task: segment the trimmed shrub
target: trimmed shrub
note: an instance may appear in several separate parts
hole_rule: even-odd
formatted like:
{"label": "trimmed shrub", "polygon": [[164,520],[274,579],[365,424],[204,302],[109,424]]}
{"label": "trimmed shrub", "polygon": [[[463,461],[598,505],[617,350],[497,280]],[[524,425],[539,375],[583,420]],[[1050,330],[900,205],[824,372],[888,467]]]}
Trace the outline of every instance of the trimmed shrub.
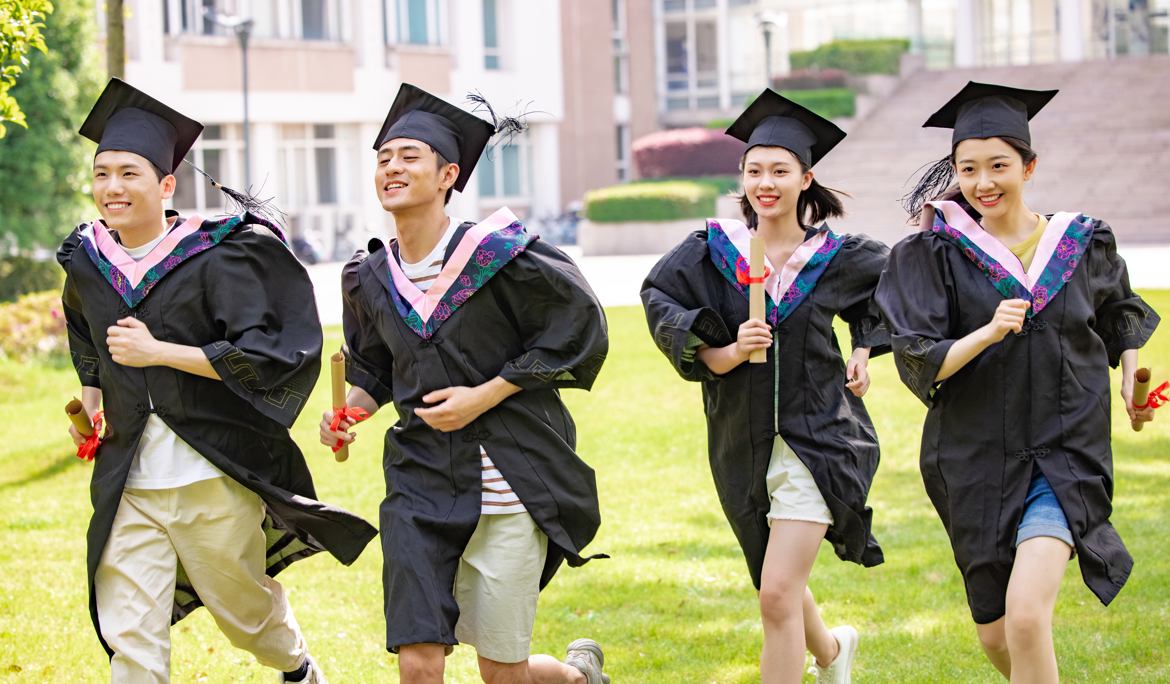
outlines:
{"label": "trimmed shrub", "polygon": [[827,88],[818,90],[807,90],[783,91],[782,95],[821,116],[828,119],[853,117],[856,112],[856,96],[854,91],[844,88]]}
{"label": "trimmed shrub", "polygon": [[[793,90],[779,91],[781,95],[809,109],[820,116],[830,119],[855,116],[856,110],[856,93],[848,88],[827,88],[816,90]],[[707,123],[705,128],[722,131],[733,124],[735,119],[716,119]]]}
{"label": "trimmed shrub", "polygon": [[814,69],[840,69],[854,75],[875,74],[897,75],[899,71],[900,55],[909,50],[909,41],[905,39],[876,39],[874,40],[860,40],[838,41],[824,44],[811,51],[793,52],[789,55],[791,68],[795,70]]}
{"label": "trimmed shrub", "polygon": [[795,90],[815,90],[829,88],[843,88],[847,87],[848,74],[844,71],[837,69],[799,69],[773,79],[773,89],[778,91]]}
{"label": "trimmed shrub", "polygon": [[687,180],[658,181],[613,186],[590,191],[585,195],[583,214],[588,220],[597,222],[667,221],[714,216],[716,197],[720,194],[718,188],[712,184]]}
{"label": "trimmed shrub", "polygon": [[641,177],[649,179],[675,177],[689,178],[718,175],[738,175],[738,162],[746,149],[746,144],[718,131],[695,127],[656,132],[639,138],[632,145],[633,156]]}
{"label": "trimmed shrub", "polygon": [[59,293],[65,278],[64,272],[55,260],[39,261],[23,256],[13,256],[11,257],[0,257],[0,302],[10,302],[25,294],[56,289]]}
{"label": "trimmed shrub", "polygon": [[23,296],[14,302],[0,305],[0,358],[13,358],[22,361],[68,354],[68,346],[65,321],[59,291],[47,291]]}

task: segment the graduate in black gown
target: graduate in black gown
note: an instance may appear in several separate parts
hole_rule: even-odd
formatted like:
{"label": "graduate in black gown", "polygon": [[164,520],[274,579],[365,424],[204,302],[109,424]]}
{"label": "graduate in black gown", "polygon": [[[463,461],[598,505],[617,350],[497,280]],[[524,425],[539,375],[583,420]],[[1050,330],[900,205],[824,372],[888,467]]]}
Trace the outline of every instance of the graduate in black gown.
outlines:
{"label": "graduate in black gown", "polygon": [[1110,424],[1109,367],[1123,366],[1122,399],[1131,419],[1152,420],[1152,409],[1135,410],[1131,400],[1138,353],[1160,322],[1157,314],[1131,290],[1124,260],[1118,255],[1112,231],[1104,221],[1073,211],[1043,216],[1030,212],[1022,197],[1023,184],[1036,172],[1037,156],[1030,146],[1029,121],[1055,94],[971,82],[924,125],[954,129],[951,153],[927,173],[908,200],[908,210],[921,215],[920,232],[895,245],[876,297],[892,328],[895,359],[903,382],[929,407],[921,445],[921,469],[926,489],[950,537],[981,644],[992,663],[1011,681],[1058,682],[1051,630],[1053,607],[1070,555],[1075,549],[1085,583],[1106,605],[1119,593],[1134,563],[1110,520],[1113,483]]}
{"label": "graduate in black gown", "polygon": [[[846,136],[835,125],[767,89],[726,132],[749,144],[741,164],[744,192],[740,201],[746,223],[735,219],[709,219],[705,230],[690,235],[655,266],[643,285],[641,294],[653,339],[683,379],[702,383],[712,472],[723,509],[743,550],[754,585],[759,590],[765,637],[760,669],[764,683],[801,681],[806,645],[816,658],[818,682],[847,682],[859,636],[849,625],[826,630],[806,582],[822,540],[828,538],[840,558],[870,567],[882,563],[882,553],[871,532],[872,512],[865,501],[880,458],[876,433],[861,399],[869,385],[868,358],[888,351],[888,337],[872,295],[888,254],[885,246],[862,235],[838,235],[821,221],[844,214],[840,198],[814,180],[811,167]],[[766,320],[749,319],[748,244],[753,234],[767,239]],[[832,326],[837,315],[850,324],[852,354],[844,359]],[[767,348],[767,363],[747,364],[750,351]]]}
{"label": "graduate in black gown", "polygon": [[604,684],[602,648],[594,641],[582,638],[569,645],[566,661],[529,653],[538,595],[564,561],[578,567],[590,559],[583,554],[601,523],[594,472],[575,452],[575,425],[559,395],[561,389],[591,389],[608,351],[607,327],[601,306],[575,264],[559,250],[529,234],[507,208],[478,223],[447,217],[444,206],[453,191],[461,191],[493,134],[522,127],[516,120],[497,119],[495,125],[404,83],[374,144],[379,159],[374,175],[380,203],[394,216],[397,237],[387,243],[375,239],[346,266],[342,279],[347,376],[351,385],[343,420],[327,411],[320,427],[324,445],[353,441],[351,410],[372,413],[389,404],[399,417],[384,439],[386,497],[380,508],[387,649],[397,654],[403,684],[442,682],[445,656],[460,641],[475,647],[484,682],[506,684],[529,681]]}
{"label": "graduate in black gown", "polygon": [[279,583],[271,578],[291,563],[325,550],[347,566],[355,560],[377,531],[355,515],[318,501],[304,456],[288,434],[319,376],[322,339],[311,282],[276,226],[247,213],[215,220],[164,213],[163,201],[175,191],[174,171],[204,127],[117,79],[111,80],[80,131],[99,144],[94,163],[93,196],[102,218],[79,226],[62,244],[57,257],[66,273],[63,302],[72,359],[83,387],[83,402],[92,416],[104,405],[106,434],[97,448],[91,490],[94,513],[89,527],[87,560],[91,617],[111,661],[113,681],[166,682],[170,673],[169,626],[204,604],[232,643],[281,671],[281,681],[325,682],[311,657]]}

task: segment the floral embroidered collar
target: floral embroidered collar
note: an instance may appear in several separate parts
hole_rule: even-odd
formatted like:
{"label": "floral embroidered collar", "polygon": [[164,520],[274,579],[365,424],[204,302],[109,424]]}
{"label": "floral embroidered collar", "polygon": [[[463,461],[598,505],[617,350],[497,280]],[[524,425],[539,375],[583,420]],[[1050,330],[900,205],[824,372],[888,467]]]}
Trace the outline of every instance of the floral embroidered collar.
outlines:
{"label": "floral embroidered collar", "polygon": [[[767,273],[764,285],[766,292],[766,318],[769,325],[774,327],[787,318],[814,289],[818,280],[842,245],[842,238],[823,225],[814,235],[799,246],[781,270],[777,271],[765,257]],[[707,219],[708,245],[712,260],[720,271],[745,298],[749,298],[748,276],[751,266],[743,254],[750,254],[751,230],[741,221],[730,219]]]}
{"label": "floral embroidered collar", "polygon": [[79,228],[81,242],[90,258],[105,278],[131,309],[137,306],[163,277],[188,259],[216,245],[239,226],[246,224],[260,224],[270,229],[287,244],[287,240],[276,226],[248,214],[243,214],[212,221],[195,215],[171,229],[161,241],[141,261],[135,261],[114,237],[113,233],[100,218]]}
{"label": "floral embroidered collar", "polygon": [[1084,255],[1093,232],[1093,220],[1081,214],[1064,212],[1053,215],[1039,240],[1034,257],[1026,273],[1018,257],[997,239],[985,231],[954,201],[926,203],[921,230],[929,230],[958,247],[992,283],[1004,298],[1019,298],[1033,303],[1026,315],[1030,318],[1041,312],[1070,279]]}
{"label": "floral embroidered collar", "polygon": [[431,286],[424,292],[411,283],[390,249],[385,250],[390,277],[391,295],[397,310],[409,327],[422,338],[429,339],[448,318],[492,277],[513,259],[525,250],[536,237],[528,235],[523,226],[510,210],[505,207],[466,231]]}

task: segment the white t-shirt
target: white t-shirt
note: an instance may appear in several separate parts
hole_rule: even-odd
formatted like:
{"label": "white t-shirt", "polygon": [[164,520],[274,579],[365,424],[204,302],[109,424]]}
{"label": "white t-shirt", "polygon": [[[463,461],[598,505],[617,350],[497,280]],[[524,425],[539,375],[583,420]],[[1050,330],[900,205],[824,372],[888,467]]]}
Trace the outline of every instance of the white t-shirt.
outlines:
{"label": "white t-shirt", "polygon": [[[524,506],[509,484],[488,456],[480,444],[482,480],[481,495],[481,514],[488,515],[513,514],[527,511]],[[404,273],[411,282],[422,291],[426,292],[441,272],[446,250],[456,230],[463,222],[451,217],[449,226],[432,252],[416,264],[408,264],[399,255],[399,262]]]}
{"label": "white t-shirt", "polygon": [[[139,489],[166,489],[177,488],[197,482],[225,476],[222,472],[186,443],[165,424],[157,414],[151,413],[139,442],[138,449],[129,471],[125,487]],[[136,261],[143,259],[166,236],[165,232],[158,238],[137,248],[124,248],[128,255]],[[153,400],[148,396],[152,408]]]}

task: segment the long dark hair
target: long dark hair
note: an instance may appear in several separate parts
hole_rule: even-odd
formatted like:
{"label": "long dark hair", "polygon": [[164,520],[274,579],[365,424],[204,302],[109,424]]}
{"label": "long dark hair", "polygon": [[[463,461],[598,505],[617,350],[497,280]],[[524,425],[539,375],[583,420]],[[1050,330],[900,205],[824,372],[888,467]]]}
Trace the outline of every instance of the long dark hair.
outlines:
{"label": "long dark hair", "polygon": [[[953,201],[960,205],[974,220],[978,221],[983,217],[964,197],[958,183],[954,181],[956,173],[956,154],[958,145],[956,142],[948,156],[932,164],[918,181],[913,190],[902,198],[901,203],[911,218],[911,223],[915,225],[919,223],[924,204],[929,201]],[[1020,156],[1025,167],[1037,158],[1037,154],[1028,143],[1021,139],[1007,136],[996,136],[1014,149]]]}
{"label": "long dark hair", "polygon": [[[844,216],[845,213],[841,197],[850,197],[848,194],[822,186],[814,177],[809,187],[800,194],[797,205],[797,216],[803,226],[809,226],[818,224],[828,219]],[[747,225],[754,228],[758,225],[758,217],[747,196],[746,190],[742,190],[738,193],[732,193],[732,197],[739,201],[741,210]],[[799,160],[802,176],[811,169],[794,154],[792,155]],[[747,153],[745,152],[739,163],[742,184],[742,176],[745,166]]]}

